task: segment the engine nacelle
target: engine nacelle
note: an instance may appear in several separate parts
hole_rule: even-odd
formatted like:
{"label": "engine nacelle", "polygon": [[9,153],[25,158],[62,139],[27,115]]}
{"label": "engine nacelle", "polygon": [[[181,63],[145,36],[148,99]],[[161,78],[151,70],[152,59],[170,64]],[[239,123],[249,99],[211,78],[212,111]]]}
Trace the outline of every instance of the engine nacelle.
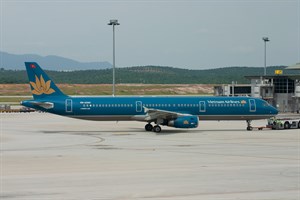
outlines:
{"label": "engine nacelle", "polygon": [[179,128],[196,128],[198,127],[199,119],[198,121],[198,116],[182,116],[184,117],[180,117],[174,120],[170,120],[167,125],[172,127]]}

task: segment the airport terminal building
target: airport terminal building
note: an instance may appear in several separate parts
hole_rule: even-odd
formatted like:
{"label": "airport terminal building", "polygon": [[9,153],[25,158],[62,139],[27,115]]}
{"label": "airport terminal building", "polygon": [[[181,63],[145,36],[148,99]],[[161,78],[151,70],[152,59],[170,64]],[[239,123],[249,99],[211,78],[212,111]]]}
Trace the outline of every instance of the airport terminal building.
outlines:
{"label": "airport terminal building", "polygon": [[277,75],[273,76],[246,76],[251,82],[251,96],[254,97],[261,98],[267,101],[281,112],[299,112],[300,108],[300,76],[290,75]]}
{"label": "airport terminal building", "polygon": [[[218,86],[214,86],[215,96],[249,96],[263,99],[267,101],[281,112],[300,112],[300,75],[284,75],[279,73],[278,75],[258,76],[246,76],[247,79],[249,79],[251,84],[240,84],[242,85],[233,84]],[[300,69],[300,65],[298,68],[292,68],[296,70]]]}

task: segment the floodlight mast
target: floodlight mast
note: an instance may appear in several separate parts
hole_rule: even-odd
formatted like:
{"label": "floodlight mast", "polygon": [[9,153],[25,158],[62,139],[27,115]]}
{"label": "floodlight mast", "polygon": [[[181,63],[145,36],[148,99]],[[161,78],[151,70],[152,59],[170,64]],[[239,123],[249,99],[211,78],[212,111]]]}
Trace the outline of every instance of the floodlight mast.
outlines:
{"label": "floodlight mast", "polygon": [[119,21],[115,19],[111,20],[110,21],[108,24],[108,25],[112,25],[113,27],[113,82],[112,95],[115,96],[115,27],[116,25],[120,25],[121,24],[117,22]]}
{"label": "floodlight mast", "polygon": [[266,76],[266,53],[267,55],[266,48],[266,43],[270,41],[268,37],[264,37],[262,38],[264,42],[264,76]]}

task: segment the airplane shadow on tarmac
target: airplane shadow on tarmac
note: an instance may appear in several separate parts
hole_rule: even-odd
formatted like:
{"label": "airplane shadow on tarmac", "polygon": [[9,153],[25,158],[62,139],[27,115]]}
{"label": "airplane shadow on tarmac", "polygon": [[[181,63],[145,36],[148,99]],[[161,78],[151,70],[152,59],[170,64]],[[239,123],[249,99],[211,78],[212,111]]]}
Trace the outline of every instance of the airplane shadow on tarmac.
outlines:
{"label": "airplane shadow on tarmac", "polygon": [[[192,133],[190,134],[205,133],[211,133],[230,132],[239,132],[246,131],[243,129],[209,129],[204,130],[198,129],[165,129],[158,133],[152,132],[147,132],[140,128],[129,128],[131,129],[123,130],[114,130],[112,131],[108,130],[88,131],[63,131],[65,130],[57,131],[41,131],[42,133],[47,134],[71,134],[90,135],[94,135],[106,133],[128,133],[127,135],[132,133],[132,135],[136,134],[137,133],[142,133],[142,132],[151,134],[162,135],[181,134],[187,134]],[[123,134],[118,134],[121,135]]]}
{"label": "airplane shadow on tarmac", "polygon": [[[104,130],[94,131],[63,131],[65,130],[57,131],[41,131],[42,133],[47,134],[66,134],[85,135],[95,135],[99,134],[110,133],[120,135],[135,135],[138,133],[146,133],[160,135],[178,134],[183,133],[195,133],[200,131],[184,130],[163,130],[159,133],[151,132],[147,132],[142,129],[138,128],[132,128],[132,129],[113,131]],[[125,133],[123,134],[117,134],[119,133]],[[129,134],[126,134],[127,133]]]}
{"label": "airplane shadow on tarmac", "polygon": [[[196,128],[198,129],[162,129],[162,131],[158,133],[152,132],[147,132],[150,134],[155,133],[153,134],[160,135],[164,135],[179,134],[183,134],[181,133],[188,134],[197,134],[210,133],[227,132],[237,132],[246,131],[243,129],[205,129],[207,130]],[[143,130],[138,128],[131,128],[131,130],[136,130],[134,131],[125,131],[128,132],[143,132]]]}

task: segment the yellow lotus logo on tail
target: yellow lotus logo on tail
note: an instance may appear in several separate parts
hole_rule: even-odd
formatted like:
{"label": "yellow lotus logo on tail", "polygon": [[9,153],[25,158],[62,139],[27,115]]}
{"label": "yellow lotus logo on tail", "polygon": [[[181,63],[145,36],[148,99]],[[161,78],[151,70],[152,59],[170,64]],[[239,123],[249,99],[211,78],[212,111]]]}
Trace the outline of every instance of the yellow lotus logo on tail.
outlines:
{"label": "yellow lotus logo on tail", "polygon": [[55,92],[56,91],[52,89],[51,87],[50,89],[51,81],[52,80],[48,80],[46,83],[43,77],[42,76],[41,74],[40,79],[35,75],[35,80],[36,78],[35,82],[30,82],[30,84],[33,88],[32,93],[36,95],[49,94],[51,94]]}

